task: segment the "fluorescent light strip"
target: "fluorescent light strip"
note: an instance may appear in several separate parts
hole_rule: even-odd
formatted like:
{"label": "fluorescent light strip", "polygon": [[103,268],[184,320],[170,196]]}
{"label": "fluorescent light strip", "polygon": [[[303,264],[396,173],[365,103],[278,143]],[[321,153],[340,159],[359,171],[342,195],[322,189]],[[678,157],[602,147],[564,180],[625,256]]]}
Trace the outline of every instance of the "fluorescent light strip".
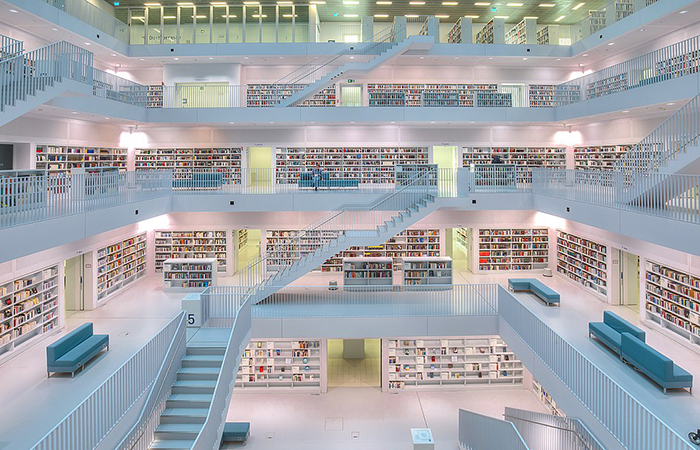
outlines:
{"label": "fluorescent light strip", "polygon": [[411,1],[410,0],[409,5],[415,5],[413,6],[420,5],[425,5],[425,1]]}
{"label": "fluorescent light strip", "polygon": [[163,16],[163,19],[176,19],[176,16]]}
{"label": "fluorescent light strip", "polygon": [[457,6],[459,3],[455,1],[443,1],[442,4],[444,6]]}
{"label": "fluorescent light strip", "polygon": [[562,20],[567,16],[565,15],[563,15],[561,16],[556,19],[555,18],[555,22],[558,22]]}
{"label": "fluorescent light strip", "polygon": [[444,18],[446,19],[450,17],[449,15],[437,15],[434,17],[439,18]]}
{"label": "fluorescent light strip", "polygon": [[492,4],[489,2],[477,2],[473,5],[478,6],[489,6]]}
{"label": "fluorescent light strip", "polygon": [[355,0],[343,0],[343,4],[346,5],[358,5],[359,3],[359,1]]}
{"label": "fluorescent light strip", "polygon": [[540,7],[544,7],[549,8],[557,6],[555,5],[557,4],[549,3],[543,3],[538,6]]}
{"label": "fluorescent light strip", "polygon": [[406,15],[403,17],[410,18],[417,18],[420,16],[416,15]]}
{"label": "fluorescent light strip", "polygon": [[223,15],[220,17],[225,18],[237,18],[237,15]]}
{"label": "fluorescent light strip", "polygon": [[394,2],[390,1],[377,1],[376,4],[379,5],[390,5]]}
{"label": "fluorescent light strip", "polygon": [[144,3],[144,6],[151,7],[158,7],[163,6],[159,3]]}
{"label": "fluorescent light strip", "polygon": [[573,10],[577,10],[586,4],[584,3],[586,2],[583,2],[576,5],[576,6],[571,9]]}
{"label": "fluorescent light strip", "polygon": [[523,3],[507,3],[506,6],[509,7],[519,7],[523,6]]}
{"label": "fluorescent light strip", "polygon": [[477,19],[481,16],[475,15],[467,15],[463,17],[467,18]]}
{"label": "fluorescent light strip", "polygon": [[374,14],[374,17],[379,18],[387,18],[390,16],[387,14]]}

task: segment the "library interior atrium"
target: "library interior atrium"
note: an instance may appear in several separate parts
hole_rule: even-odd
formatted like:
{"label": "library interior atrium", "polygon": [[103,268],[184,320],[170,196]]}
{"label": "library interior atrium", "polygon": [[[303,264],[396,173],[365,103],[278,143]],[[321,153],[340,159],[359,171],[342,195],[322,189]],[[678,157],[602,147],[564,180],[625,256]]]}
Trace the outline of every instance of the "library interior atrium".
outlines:
{"label": "library interior atrium", "polygon": [[700,450],[700,405],[693,387],[700,363],[700,0],[288,0],[160,0],[0,0],[0,382],[0,449],[15,450],[457,450]]}

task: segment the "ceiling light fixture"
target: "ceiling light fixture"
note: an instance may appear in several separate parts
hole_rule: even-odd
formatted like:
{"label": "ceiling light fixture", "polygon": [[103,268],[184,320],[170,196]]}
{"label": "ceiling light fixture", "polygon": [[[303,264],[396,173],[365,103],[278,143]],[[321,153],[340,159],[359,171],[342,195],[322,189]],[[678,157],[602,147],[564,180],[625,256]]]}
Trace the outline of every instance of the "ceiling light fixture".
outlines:
{"label": "ceiling light fixture", "polygon": [[209,3],[213,6],[227,6],[227,2],[213,1]]}
{"label": "ceiling light fixture", "polygon": [[477,2],[473,5],[478,6],[489,6],[492,4],[489,2]]}
{"label": "ceiling light fixture", "polygon": [[180,2],[176,4],[179,6],[185,6],[189,7],[194,6],[194,3],[190,2]]}
{"label": "ceiling light fixture", "polygon": [[623,110],[622,112],[624,113],[628,113],[631,111],[627,110]]}
{"label": "ceiling light fixture", "polygon": [[117,55],[113,53],[111,55],[112,57],[116,57]]}
{"label": "ceiling light fixture", "polygon": [[163,6],[159,3],[144,3],[144,6],[149,7],[158,7]]}
{"label": "ceiling light fixture", "polygon": [[379,5],[390,5],[394,2],[390,1],[377,1],[376,4]]}
{"label": "ceiling light fixture", "polygon": [[555,18],[555,22],[558,22],[564,19],[565,17],[566,19],[566,15],[561,15],[563,16],[559,16],[556,20]]}
{"label": "ceiling light fixture", "polygon": [[544,7],[549,8],[557,6],[555,5],[557,4],[549,3],[543,3],[538,5],[540,6],[538,7]]}
{"label": "ceiling light fixture", "polygon": [[14,9],[13,9],[8,10],[12,13],[18,13],[18,11]]}
{"label": "ceiling light fixture", "polygon": [[683,10],[682,12],[681,10],[679,14],[685,14],[689,11],[686,10]]}
{"label": "ceiling light fixture", "polygon": [[606,45],[611,46],[612,46],[616,43],[613,42],[611,42]]}
{"label": "ceiling light fixture", "polygon": [[467,15],[463,17],[467,18],[477,19],[481,16],[475,15]]}
{"label": "ceiling light fixture", "polygon": [[387,18],[389,17],[388,14],[375,14],[374,17],[379,18]]}
{"label": "ceiling light fixture", "polygon": [[237,15],[233,14],[235,15],[223,15],[220,17],[225,18],[237,18]]}
{"label": "ceiling light fixture", "polygon": [[444,6],[457,6],[459,3],[460,2],[452,1],[443,1],[442,4]]}
{"label": "ceiling light fixture", "polygon": [[523,3],[507,3],[506,6],[509,7],[519,7],[523,6]]}
{"label": "ceiling light fixture", "polygon": [[581,56],[586,57],[590,55],[587,53],[585,53]]}
{"label": "ceiling light fixture", "polygon": [[494,16],[494,18],[504,19],[508,19],[510,17],[508,16]]}
{"label": "ceiling light fixture", "polygon": [[163,16],[163,19],[176,19],[176,16]]}
{"label": "ceiling light fixture", "polygon": [[420,16],[416,15],[405,15],[406,18],[417,18]]}
{"label": "ceiling light fixture", "polygon": [[324,5],[327,3],[323,0],[314,0],[309,3],[311,4],[317,5],[321,4]]}
{"label": "ceiling light fixture", "polygon": [[411,1],[410,0],[409,5],[425,5],[425,1]]}
{"label": "ceiling light fixture", "polygon": [[577,5],[572,8],[572,10],[577,10],[586,4],[584,3],[586,2],[581,2],[583,3],[578,3]]}
{"label": "ceiling light fixture", "polygon": [[343,0],[343,4],[346,5],[358,5],[359,3],[359,1],[355,0]]}
{"label": "ceiling light fixture", "polygon": [[446,19],[450,17],[449,15],[437,15],[434,17],[438,18],[442,18]]}

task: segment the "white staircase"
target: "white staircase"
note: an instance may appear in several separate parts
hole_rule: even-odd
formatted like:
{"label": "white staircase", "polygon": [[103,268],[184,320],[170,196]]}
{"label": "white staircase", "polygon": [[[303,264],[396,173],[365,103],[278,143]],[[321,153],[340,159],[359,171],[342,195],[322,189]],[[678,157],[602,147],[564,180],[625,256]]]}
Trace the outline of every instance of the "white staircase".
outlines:
{"label": "white staircase", "polygon": [[59,42],[0,61],[0,126],[4,125],[69,90],[76,90],[81,93],[92,94],[92,84],[93,64],[92,53],[66,42]]}
{"label": "white staircase", "polygon": [[166,402],[165,410],[161,413],[159,426],[155,430],[154,440],[148,449],[171,450],[190,450],[202,428],[208,414],[222,366],[227,343],[206,345],[187,345],[186,352],[180,369],[177,373],[177,378],[171,389],[171,393]]}

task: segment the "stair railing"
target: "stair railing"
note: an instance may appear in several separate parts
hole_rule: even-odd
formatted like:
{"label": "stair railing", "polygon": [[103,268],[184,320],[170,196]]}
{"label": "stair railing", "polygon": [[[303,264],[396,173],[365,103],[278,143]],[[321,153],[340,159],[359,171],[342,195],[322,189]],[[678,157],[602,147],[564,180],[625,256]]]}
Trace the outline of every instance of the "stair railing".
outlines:
{"label": "stair railing", "polygon": [[14,57],[24,52],[23,42],[19,40],[0,34],[0,61],[10,58]]}
{"label": "stair railing", "polygon": [[93,53],[67,42],[61,41],[35,50],[18,55],[0,62],[0,112],[4,111],[7,107],[14,106],[17,101],[22,101],[64,79],[70,79],[87,84],[92,84],[93,70]]}
{"label": "stair railing", "polygon": [[283,77],[272,83],[278,93],[276,101],[279,103],[286,98],[304,89],[308,84],[312,84],[329,74],[338,67],[341,58],[351,55],[365,55],[374,54],[378,55],[392,47],[395,43],[397,33],[394,25],[392,25],[374,35],[371,43],[364,44],[358,43],[359,49],[354,46],[339,52],[335,48],[330,52],[320,56],[308,63],[300,67]]}
{"label": "stair railing", "polygon": [[[397,215],[416,207],[421,202],[425,202],[438,192],[431,173],[423,172],[409,179],[395,191],[383,195],[368,205],[342,205],[335,211],[315,221],[282,243],[275,244],[271,252],[266,251],[239,272],[239,284],[246,286],[253,286],[256,295],[253,303],[267,296],[266,286],[276,286],[275,282],[295,268],[296,263],[320,250],[336,241],[342,241],[349,236],[377,236],[380,227],[393,220]],[[268,270],[269,265],[277,270]],[[271,253],[275,254],[274,261]]]}
{"label": "stair railing", "polygon": [[688,147],[698,145],[698,138],[700,138],[700,94],[692,99],[630,150],[614,164],[614,169],[629,174],[647,174],[667,165],[669,161],[677,159],[679,155],[686,152]]}

